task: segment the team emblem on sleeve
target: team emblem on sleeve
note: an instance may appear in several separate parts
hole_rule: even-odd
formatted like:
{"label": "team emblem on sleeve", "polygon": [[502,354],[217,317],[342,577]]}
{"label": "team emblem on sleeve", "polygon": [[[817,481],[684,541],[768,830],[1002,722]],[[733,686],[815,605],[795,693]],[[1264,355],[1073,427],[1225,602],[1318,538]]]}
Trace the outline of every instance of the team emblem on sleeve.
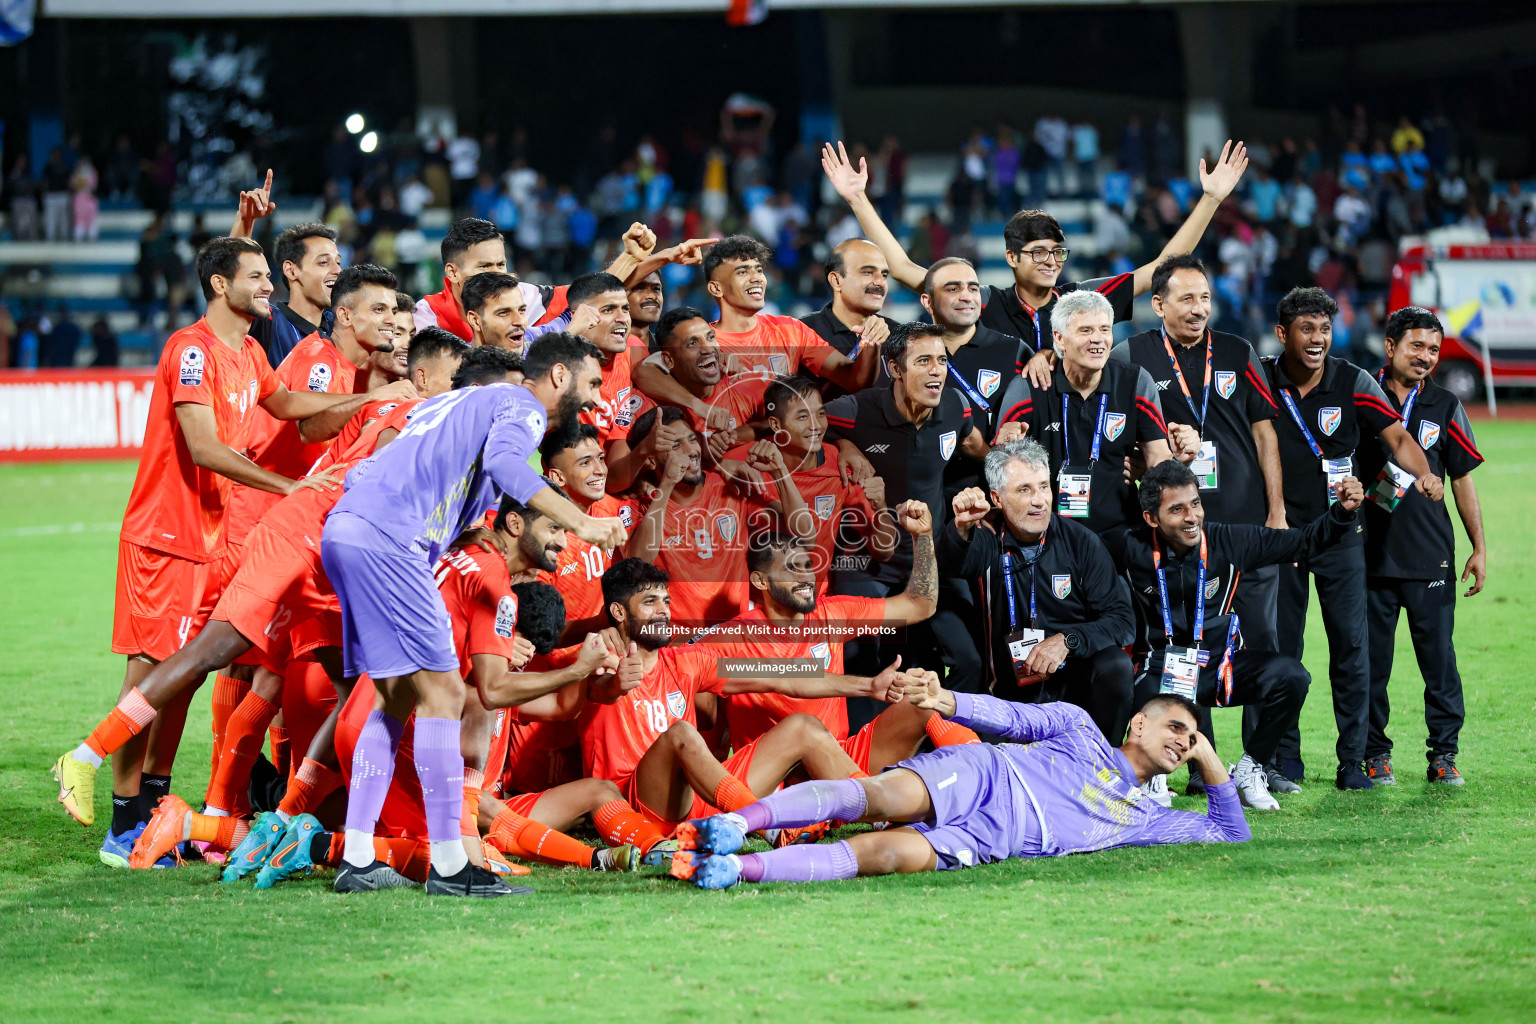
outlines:
{"label": "team emblem on sleeve", "polygon": [[823,520],[829,519],[834,509],[835,501],[835,496],[830,495],[819,495],[815,497],[815,512],[818,517]]}
{"label": "team emblem on sleeve", "polygon": [[630,505],[626,504],[620,506],[618,510],[618,516],[623,526],[627,529],[633,525],[633,509]]}
{"label": "team emblem on sleeve", "polygon": [[517,613],[517,604],[515,598],[511,595],[506,595],[501,598],[498,604],[494,626],[496,634],[504,638],[510,639],[515,632]]}
{"label": "team emblem on sleeve", "polygon": [[1331,436],[1339,428],[1342,418],[1342,411],[1340,407],[1322,407],[1319,412],[1319,427],[1324,434]]}
{"label": "team emblem on sleeve", "polygon": [[667,708],[673,718],[682,719],[686,712],[686,700],[684,694],[680,691],[669,691],[666,696]]}
{"label": "team emblem on sleeve", "polygon": [[830,670],[831,666],[831,658],[829,644],[825,642],[821,642],[814,645],[810,651],[810,656],[821,661],[824,670]]}
{"label": "team emblem on sleeve", "polygon": [[939,442],[939,448],[942,459],[947,461],[953,454],[955,450],[957,441],[957,431],[948,431],[941,434]]}
{"label": "team emblem on sleeve", "polygon": [[627,427],[632,426],[637,412],[643,404],[644,399],[637,393],[622,399],[614,418],[617,425]]}
{"label": "team emblem on sleeve", "polygon": [[190,345],[182,351],[179,372],[180,384],[187,386],[200,386],[203,382],[205,367],[205,356],[201,349],[194,345]]}
{"label": "team emblem on sleeve", "polygon": [[324,363],[316,363],[312,367],[308,376],[307,389],[313,392],[327,392],[332,378],[332,369]]}
{"label": "team emblem on sleeve", "polygon": [[1424,420],[1419,424],[1418,435],[1418,440],[1421,448],[1428,450],[1436,444],[1441,432],[1440,424],[1430,421]]}
{"label": "team emblem on sleeve", "polygon": [[1052,585],[1052,592],[1057,599],[1064,599],[1070,595],[1072,587],[1070,575],[1053,575],[1051,579]]}
{"label": "team emblem on sleeve", "polygon": [[978,374],[978,387],[984,397],[990,398],[997,390],[1000,385],[1001,377],[999,371],[982,369]]}
{"label": "team emblem on sleeve", "polygon": [[718,532],[724,541],[728,543],[733,541],[737,532],[737,526],[736,519],[733,513],[727,513],[716,516],[714,521]]}
{"label": "team emblem on sleeve", "polygon": [[1215,376],[1216,389],[1221,398],[1228,400],[1235,391],[1236,381],[1236,373],[1231,371],[1216,371]]}
{"label": "team emblem on sleeve", "polygon": [[1120,413],[1108,413],[1105,420],[1104,435],[1106,440],[1114,441],[1122,434],[1126,424],[1127,415]]}

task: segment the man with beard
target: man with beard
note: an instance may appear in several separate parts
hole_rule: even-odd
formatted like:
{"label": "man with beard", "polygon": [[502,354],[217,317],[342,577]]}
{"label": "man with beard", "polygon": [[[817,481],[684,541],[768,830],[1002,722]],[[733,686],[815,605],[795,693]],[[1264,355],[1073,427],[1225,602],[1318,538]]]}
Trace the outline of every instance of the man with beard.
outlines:
{"label": "man with beard", "polygon": [[[1424,453],[1374,379],[1359,367],[1330,355],[1333,323],[1339,307],[1321,288],[1295,288],[1278,303],[1275,334],[1284,347],[1282,355],[1263,360],[1267,381],[1283,407],[1277,426],[1288,525],[1298,529],[1322,516],[1334,499],[1333,484],[1356,473],[1355,454],[1363,445],[1382,444],[1421,496],[1438,503],[1444,495],[1441,478],[1432,472]],[[1310,575],[1316,582],[1319,606],[1329,645],[1329,672],[1338,735],[1335,786],[1348,791],[1373,787],[1363,768],[1368,732],[1369,676],[1366,569],[1363,528],[1359,527],[1323,556],[1280,565],[1277,632],[1279,652],[1302,660]],[[1303,776],[1299,731],[1293,728],[1282,738],[1275,754],[1275,772],[1268,773],[1273,787],[1278,776],[1298,786]]]}
{"label": "man with beard", "polygon": [[[898,323],[881,314],[889,292],[889,269],[885,257],[875,245],[863,239],[850,239],[839,244],[832,250],[824,264],[824,275],[833,297],[821,310],[802,318],[803,322],[842,354],[852,359],[865,346],[879,346]],[[826,380],[822,385],[823,397],[829,399],[848,392]]]}
{"label": "man with beard", "polygon": [[494,896],[508,895],[507,887],[467,860],[457,830],[463,771],[459,723],[464,695],[450,624],[431,571],[438,557],[465,528],[483,521],[486,509],[506,494],[591,543],[610,548],[623,543],[626,531],[618,519],[593,519],[557,493],[526,464],[551,422],[568,422],[597,403],[602,382],[599,351],[577,337],[558,333],[541,337],[527,352],[523,385],[495,384],[453,392],[423,407],[393,444],[349,472],[346,493],[326,520],[321,556],[342,607],[344,672],[350,677],[368,671],[378,695],[353,757],[354,790],[349,801],[346,851],[334,886],[340,893],[398,886],[404,879],[374,856],[372,834],[392,775],[403,710],[416,710],[416,753],[433,856],[428,893]]}
{"label": "man with beard", "polygon": [[[273,302],[270,315],[252,321],[250,333],[262,346],[272,366],[278,366],[301,340],[314,333],[328,338],[334,325],[331,291],[342,268],[335,230],[325,224],[311,222],[291,226],[278,235],[274,248],[274,257],[288,293],[288,302]],[[252,236],[255,221],[269,215],[277,206],[271,199],[273,174],[269,168],[263,187],[242,192],[230,237],[247,238]]]}
{"label": "man with beard", "polygon": [[[441,259],[444,266],[444,287],[442,291],[427,296],[417,302],[414,313],[416,327],[441,326],[468,343],[474,338],[473,329],[464,314],[462,290],[466,282],[481,273],[507,273],[507,261],[505,243],[499,230],[491,221],[467,217],[451,225],[441,244]],[[537,323],[556,293],[552,287],[518,283],[518,288],[526,302],[525,323]]]}
{"label": "man with beard", "polygon": [[475,346],[490,345],[520,355],[524,349],[527,326],[527,301],[515,276],[497,271],[489,271],[472,277],[464,283],[461,294],[467,322],[472,330],[473,336],[470,343]]}

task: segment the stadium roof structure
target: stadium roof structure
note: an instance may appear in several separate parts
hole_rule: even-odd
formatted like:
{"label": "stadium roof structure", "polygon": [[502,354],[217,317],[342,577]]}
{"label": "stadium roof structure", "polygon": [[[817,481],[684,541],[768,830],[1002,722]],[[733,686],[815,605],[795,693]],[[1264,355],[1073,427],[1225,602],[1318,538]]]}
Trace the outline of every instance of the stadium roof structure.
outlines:
{"label": "stadium roof structure", "polygon": [[[475,0],[471,5],[462,0],[266,0],[255,6],[240,0],[136,0],[128,5],[119,0],[42,0],[45,14],[55,18],[256,18],[322,16],[431,16],[658,14],[725,14],[731,0]],[[1161,6],[1182,3],[1205,3],[1211,0],[880,0],[881,9],[910,8],[1091,5],[1104,6],[1146,3]],[[784,10],[868,8],[871,0],[769,0],[769,11]],[[1228,3],[1253,3],[1261,0],[1216,0]]]}

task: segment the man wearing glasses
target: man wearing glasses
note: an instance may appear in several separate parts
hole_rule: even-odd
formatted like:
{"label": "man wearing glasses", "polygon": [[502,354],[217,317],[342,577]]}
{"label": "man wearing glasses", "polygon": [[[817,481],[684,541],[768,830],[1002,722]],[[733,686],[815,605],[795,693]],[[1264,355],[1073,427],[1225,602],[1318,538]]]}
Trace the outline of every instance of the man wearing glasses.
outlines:
{"label": "man wearing glasses", "polygon": [[[1012,216],[1004,228],[1005,256],[1015,276],[1013,289],[983,286],[981,325],[1021,338],[1017,367],[1039,388],[1049,387],[1055,359],[1051,343],[1050,320],[1052,306],[1060,295],[1079,290],[1094,290],[1109,299],[1116,323],[1130,319],[1133,298],[1149,290],[1154,269],[1164,258],[1193,251],[1222,201],[1233,191],[1248,163],[1245,144],[1227,142],[1213,170],[1201,161],[1199,178],[1204,193],[1178,231],[1156,258],[1130,273],[1102,279],[1063,283],[1059,281],[1069,251],[1065,246],[1065,236],[1056,218],[1041,210],[1022,210]],[[825,146],[821,164],[838,194],[849,203],[863,231],[886,257],[892,277],[913,290],[920,289],[927,270],[913,262],[881,219],[865,192],[868,174],[864,158],[855,169],[841,144]]]}

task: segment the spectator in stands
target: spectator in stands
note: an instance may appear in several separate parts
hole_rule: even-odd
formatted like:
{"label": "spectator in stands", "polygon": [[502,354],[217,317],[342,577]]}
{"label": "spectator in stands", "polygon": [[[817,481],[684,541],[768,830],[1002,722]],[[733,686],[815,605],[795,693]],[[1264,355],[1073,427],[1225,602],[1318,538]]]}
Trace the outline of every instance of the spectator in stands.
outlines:
{"label": "spectator in stands", "polygon": [[448,145],[445,154],[448,159],[451,191],[450,200],[456,212],[464,207],[480,170],[481,145],[469,132],[462,130]]}
{"label": "spectator in stands", "polygon": [[130,138],[126,134],[119,136],[114,150],[105,167],[105,182],[108,198],[114,201],[122,201],[135,197],[138,188],[141,159],[134,149]]}
{"label": "spectator in stands", "polygon": [[1140,118],[1133,113],[1127,118],[1127,122],[1121,133],[1117,158],[1117,164],[1119,169],[1134,179],[1144,179],[1146,172],[1146,141]]}
{"label": "spectator in stands", "polygon": [[67,304],[61,303],[56,317],[52,322],[51,328],[42,342],[42,357],[39,363],[43,366],[53,368],[73,368],[82,336],[81,328],[71,317]]}
{"label": "spectator in stands", "polygon": [[1070,129],[1065,120],[1058,115],[1048,114],[1037,119],[1034,128],[1035,139],[1045,151],[1047,158],[1048,188],[1052,197],[1066,192],[1065,173]]}
{"label": "spectator in stands", "polygon": [[1152,133],[1150,152],[1151,165],[1150,178],[1153,182],[1160,184],[1181,176],[1184,163],[1180,141],[1166,110],[1160,112]]}
{"label": "spectator in stands", "polygon": [[115,367],[119,365],[120,359],[119,340],[105,316],[100,314],[92,325],[90,337],[94,352],[92,367]]}
{"label": "spectator in stands", "polygon": [[1081,120],[1071,128],[1072,137],[1073,157],[1076,164],[1077,192],[1081,197],[1095,197],[1098,191],[1097,176],[1097,165],[1099,157],[1099,135],[1095,125],[1085,120]]}
{"label": "spectator in stands", "polygon": [[22,152],[16,158],[11,172],[6,181],[6,188],[11,212],[10,227],[13,238],[19,241],[32,241],[39,237],[39,206],[40,186],[31,174],[28,154]]}
{"label": "spectator in stands", "polygon": [[158,210],[140,238],[140,254],[136,269],[139,286],[139,314],[141,327],[151,326],[156,304],[158,287],[163,281],[167,299],[167,330],[175,330],[176,317],[185,299],[185,267],[176,249],[176,239],[167,222],[167,213]]}
{"label": "spectator in stands", "polygon": [[70,234],[71,167],[66,164],[62,148],[56,147],[51,153],[42,173],[44,235],[48,241],[68,241]]}
{"label": "spectator in stands", "polygon": [[75,241],[96,240],[98,236],[99,203],[96,193],[98,182],[98,174],[89,157],[83,155],[76,165],[71,179],[72,195],[73,237]]}
{"label": "spectator in stands", "polygon": [[992,174],[992,187],[998,214],[1004,218],[1010,217],[1021,207],[1018,189],[1018,177],[1021,169],[1022,157],[1013,129],[1001,125],[998,130],[997,142],[991,156]]}

